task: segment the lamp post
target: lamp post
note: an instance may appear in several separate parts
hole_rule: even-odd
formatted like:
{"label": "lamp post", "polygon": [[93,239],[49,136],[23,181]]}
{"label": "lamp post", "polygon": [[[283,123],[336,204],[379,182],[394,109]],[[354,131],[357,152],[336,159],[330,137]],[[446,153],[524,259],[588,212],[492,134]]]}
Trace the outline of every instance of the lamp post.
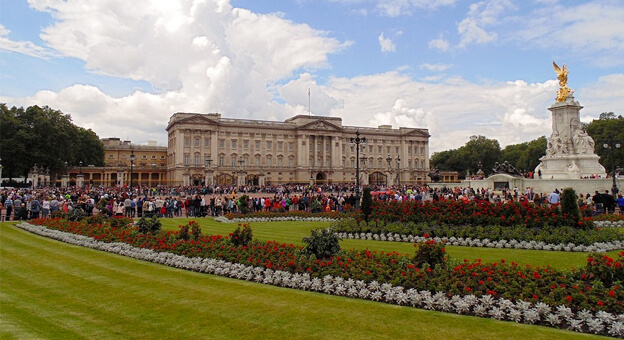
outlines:
{"label": "lamp post", "polygon": [[366,147],[366,137],[359,138],[361,137],[358,129],[355,134],[356,136],[355,138],[351,137],[350,140],[350,147],[356,147],[356,209],[359,208],[360,200],[360,187],[359,164],[360,160],[359,158],[360,144],[363,148]]}
{"label": "lamp post", "polygon": [[401,189],[401,185],[400,170],[400,156],[397,155],[396,161],[397,163],[397,186],[399,187],[399,191]]}
{"label": "lamp post", "polygon": [[603,147],[610,150],[611,161],[612,169],[611,176],[612,174],[613,184],[611,190],[613,196],[616,198],[619,191],[616,180],[616,175],[615,160],[614,149],[621,149],[621,143],[613,140],[613,136],[609,136],[609,138],[604,142]]}
{"label": "lamp post", "polygon": [[[400,156],[397,155],[396,161],[397,163],[397,186],[401,187],[400,186]],[[388,156],[386,159],[386,160],[388,164],[388,168],[391,169],[391,163],[393,159],[389,153]]]}
{"label": "lamp post", "polygon": [[205,186],[211,185],[213,183],[209,183],[208,179],[208,175],[212,160],[210,156],[209,155],[206,159],[205,157],[205,165],[206,171]]}
{"label": "lamp post", "polygon": [[131,149],[130,160],[131,164],[130,167],[130,188],[132,192],[133,184],[133,169],[135,157],[133,150],[134,149]]}

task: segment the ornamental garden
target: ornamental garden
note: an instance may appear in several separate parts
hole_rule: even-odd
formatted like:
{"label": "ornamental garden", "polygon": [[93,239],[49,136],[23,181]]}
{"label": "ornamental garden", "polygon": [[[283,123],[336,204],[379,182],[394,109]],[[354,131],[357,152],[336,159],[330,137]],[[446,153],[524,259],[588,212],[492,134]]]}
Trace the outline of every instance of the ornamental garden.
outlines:
{"label": "ornamental garden", "polygon": [[[19,224],[19,228],[65,242],[178,268],[270,285],[430,310],[543,326],[616,337],[624,337],[624,215],[593,215],[574,206],[566,206],[565,197],[562,206],[539,206],[527,202],[491,203],[483,201],[455,201],[417,202],[376,201],[359,211],[344,213],[307,213],[303,212],[230,214],[216,219],[144,219],[110,218],[100,215],[84,218],[78,210],[46,219],[39,219]],[[267,226],[272,223],[292,226],[290,235],[271,240],[271,231],[264,232],[255,225]],[[486,247],[511,256],[492,260],[479,259]],[[540,265],[515,259],[518,249],[540,258]],[[562,267],[557,258],[583,256],[582,263]],[[303,221],[315,221],[319,226],[304,234],[295,232]],[[207,227],[200,224],[216,225],[234,223],[235,231],[220,234],[217,227]],[[542,264],[550,257],[552,253],[553,263]],[[454,253],[474,256],[457,257]]]}

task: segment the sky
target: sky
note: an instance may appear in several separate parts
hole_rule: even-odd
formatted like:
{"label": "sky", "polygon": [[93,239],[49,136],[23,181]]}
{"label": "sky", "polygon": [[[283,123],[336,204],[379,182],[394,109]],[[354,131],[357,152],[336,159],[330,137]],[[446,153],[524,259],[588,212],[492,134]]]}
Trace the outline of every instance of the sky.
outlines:
{"label": "sky", "polygon": [[605,111],[624,115],[624,0],[568,1],[546,0],[197,0],[0,0],[0,103],[20,107],[45,105],[71,115],[75,124],[95,131],[101,138],[116,137],[141,145],[152,139],[166,147],[168,120],[174,112],[221,113],[223,117],[282,121],[298,114],[341,117],[344,125],[374,127],[381,125],[429,129],[431,152],[459,148],[475,134],[498,140],[502,147],[531,140],[551,133],[551,114],[547,108],[554,104],[558,85],[552,62],[569,67],[568,85],[583,108],[580,119],[588,123]]}

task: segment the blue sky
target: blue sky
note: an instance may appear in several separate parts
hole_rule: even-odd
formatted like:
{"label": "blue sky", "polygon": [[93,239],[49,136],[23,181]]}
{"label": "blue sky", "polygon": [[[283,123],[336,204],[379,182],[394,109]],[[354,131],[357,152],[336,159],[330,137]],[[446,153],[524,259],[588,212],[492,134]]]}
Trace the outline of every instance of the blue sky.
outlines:
{"label": "blue sky", "polygon": [[385,125],[429,128],[431,151],[460,147],[474,134],[498,139],[503,146],[550,134],[550,111],[558,86],[551,62],[569,65],[569,84],[583,108],[581,119],[587,122],[606,110],[624,115],[624,1],[491,0],[475,1],[447,0],[192,0],[181,1],[123,0],[0,0],[0,101],[12,106],[47,105],[71,114],[75,123],[94,130],[101,137],[120,137],[140,144],[153,139],[166,146],[166,123],[173,112],[221,112],[224,117],[277,120],[308,112],[308,89],[311,89],[312,114],[342,117],[344,125],[372,126]]}

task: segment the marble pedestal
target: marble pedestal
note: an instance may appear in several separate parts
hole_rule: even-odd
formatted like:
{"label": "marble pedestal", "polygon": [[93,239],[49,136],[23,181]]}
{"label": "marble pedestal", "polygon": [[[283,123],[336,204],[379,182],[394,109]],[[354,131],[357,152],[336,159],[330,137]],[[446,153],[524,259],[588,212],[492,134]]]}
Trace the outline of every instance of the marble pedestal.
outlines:
{"label": "marble pedestal", "polygon": [[583,155],[545,156],[540,159],[541,163],[535,170],[536,175],[541,173],[541,179],[576,179],[587,178],[598,175],[605,179],[606,175],[605,169],[599,162],[599,156],[594,154],[592,155]]}

